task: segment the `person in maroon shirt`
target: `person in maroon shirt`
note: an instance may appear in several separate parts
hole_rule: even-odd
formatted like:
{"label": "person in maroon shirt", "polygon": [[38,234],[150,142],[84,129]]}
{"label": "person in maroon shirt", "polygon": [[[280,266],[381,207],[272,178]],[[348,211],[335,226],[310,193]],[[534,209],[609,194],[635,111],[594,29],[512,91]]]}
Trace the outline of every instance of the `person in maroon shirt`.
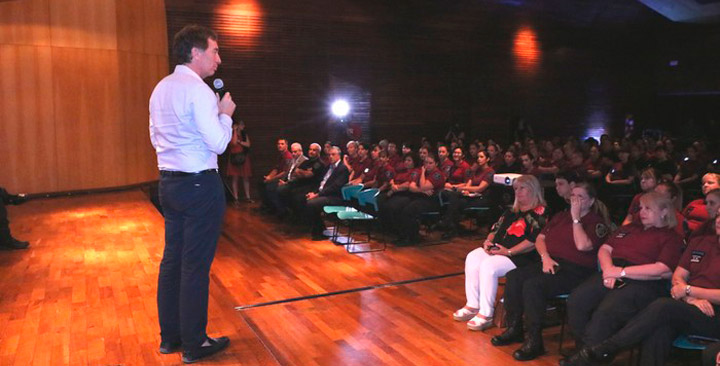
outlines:
{"label": "person in maroon shirt", "polygon": [[449,177],[454,164],[453,160],[449,156],[449,152],[448,147],[444,145],[440,145],[438,148],[438,157],[439,161],[438,164],[441,170],[442,170],[446,177]]}
{"label": "person in maroon shirt", "polygon": [[358,155],[359,146],[357,141],[349,141],[346,145],[346,152],[347,152],[343,158],[343,162],[350,172],[352,169],[354,163],[355,165],[356,160],[359,159],[359,153]]}
{"label": "person in maroon shirt", "polygon": [[720,338],[720,262],[720,217],[713,221],[715,234],[693,238],[684,252],[672,277],[671,298],[657,299],[615,334],[600,343],[586,345],[575,357],[573,365],[589,365],[596,361],[611,359],[618,351],[639,343],[641,347],[639,365],[644,366],[663,365],[669,354],[673,340],[680,334],[689,334],[712,338]]}
{"label": "person in maroon shirt", "polygon": [[388,153],[385,151],[380,151],[379,156],[377,163],[378,167],[376,175],[376,182],[375,186],[378,187],[379,191],[382,193],[386,192],[390,187],[390,183],[395,176],[395,171],[388,158]]}
{"label": "person in maroon shirt", "polygon": [[402,160],[403,160],[402,156],[398,154],[397,145],[393,142],[389,142],[388,145],[387,149],[388,157],[388,161],[395,170],[398,165],[402,165]]}
{"label": "person in maroon shirt", "polygon": [[[568,323],[579,345],[596,345],[608,338],[648,305],[666,293],[667,281],[680,258],[682,247],[682,237],[674,231],[676,221],[671,201],[655,192],[648,192],[640,198],[640,208],[639,218],[643,225],[625,225],[612,234],[609,240],[601,246],[598,252],[598,259],[602,272],[592,276],[572,292],[568,300]],[[560,365],[573,365],[578,356],[576,354],[561,361]]]}
{"label": "person in maroon shirt", "polygon": [[277,190],[278,180],[286,175],[291,166],[294,158],[288,149],[287,139],[281,138],[277,140],[277,145],[278,155],[276,164],[272,170],[267,175],[263,176],[263,180],[258,187],[260,198],[261,196],[261,205],[259,209],[261,212],[274,213],[274,208],[271,202],[271,196],[274,195]]}
{"label": "person in maroon shirt", "polygon": [[541,262],[514,269],[506,274],[505,297],[505,305],[508,327],[505,332],[491,339],[493,345],[500,346],[523,341],[523,325],[526,333],[523,345],[512,354],[514,358],[521,361],[532,360],[544,353],[542,337],[542,326],[546,311],[547,301],[558,295],[570,293],[577,286],[597,271],[597,251],[609,233],[610,220],[607,209],[603,203],[598,200],[595,188],[590,183],[578,182],[572,190],[570,210],[561,212],[554,216],[544,228],[536,240],[535,247],[541,258]]}
{"label": "person in maroon shirt", "polygon": [[449,173],[445,174],[447,181],[444,186],[444,188],[450,190],[458,188],[462,186],[467,182],[470,166],[465,159],[464,153],[462,147],[456,147],[453,151],[453,164],[449,171]]}
{"label": "person in maroon shirt", "polygon": [[[690,231],[694,231],[704,222],[708,221],[710,217],[707,210],[703,199],[698,199],[691,202],[683,209],[682,213],[685,218],[685,222],[684,223]],[[712,173],[706,173],[702,179],[702,185],[701,187],[703,195],[705,195],[712,190],[720,188],[720,174]]]}
{"label": "person in maroon shirt", "polygon": [[394,178],[390,180],[389,189],[383,194],[377,196],[377,200],[380,220],[384,228],[388,229],[392,232],[397,230],[398,226],[399,215],[404,207],[412,200],[414,194],[409,191],[411,183],[417,184],[419,180],[420,170],[415,167],[419,165],[418,157],[413,154],[404,155],[404,168],[395,172]]}
{"label": "person in maroon shirt", "polygon": [[490,160],[489,164],[497,173],[497,169],[504,163],[503,157],[500,154],[499,147],[494,143],[488,142],[487,151],[489,155]]}
{"label": "person in maroon shirt", "polygon": [[638,216],[640,208],[640,197],[645,193],[653,191],[657,185],[658,181],[658,177],[654,168],[646,168],[641,172],[640,179],[640,187],[642,192],[635,195],[633,198],[627,213],[626,217],[622,223],[623,226],[632,223],[638,223],[639,219]]}
{"label": "person in maroon shirt", "polygon": [[408,190],[414,194],[410,202],[403,208],[399,217],[399,227],[400,233],[399,238],[395,242],[396,245],[401,246],[413,245],[419,243],[419,219],[420,215],[426,212],[437,211],[440,209],[440,204],[438,194],[443,188],[446,180],[444,175],[437,165],[437,158],[434,154],[429,153],[424,162],[423,166],[420,171],[418,182],[411,182]]}
{"label": "person in maroon shirt", "polygon": [[381,150],[380,146],[376,145],[372,145],[371,147],[369,160],[371,161],[371,166],[367,168],[363,171],[361,182],[363,185],[364,189],[369,188],[374,188],[378,187],[378,181],[377,179],[381,169],[383,168],[385,163],[380,160],[380,156]]}
{"label": "person in maroon shirt", "polygon": [[720,189],[714,189],[707,193],[705,200],[706,209],[710,218],[710,219],[702,224],[696,229],[690,233],[688,240],[689,241],[698,236],[711,235],[715,235],[715,220],[718,215],[718,211],[720,208]]}
{"label": "person in maroon shirt", "polygon": [[539,169],[535,162],[535,158],[533,154],[529,152],[525,151],[520,154],[520,161],[522,166],[521,169],[521,174],[529,175],[533,175],[539,178],[542,173]]}
{"label": "person in maroon shirt", "polygon": [[486,151],[480,151],[477,156],[477,168],[469,179],[463,184],[448,189],[448,183],[445,184],[445,190],[441,193],[447,203],[443,217],[441,221],[442,225],[449,229],[443,236],[444,240],[450,238],[457,234],[461,211],[469,207],[486,207],[490,204],[487,196],[483,194],[492,183],[494,171],[489,165],[489,157]]}
{"label": "person in maroon shirt", "polygon": [[370,146],[366,143],[358,143],[357,154],[357,158],[353,160],[350,166],[350,170],[351,174],[349,184],[358,184],[362,182],[364,174],[366,174],[371,167],[373,166],[374,162],[370,155]]}

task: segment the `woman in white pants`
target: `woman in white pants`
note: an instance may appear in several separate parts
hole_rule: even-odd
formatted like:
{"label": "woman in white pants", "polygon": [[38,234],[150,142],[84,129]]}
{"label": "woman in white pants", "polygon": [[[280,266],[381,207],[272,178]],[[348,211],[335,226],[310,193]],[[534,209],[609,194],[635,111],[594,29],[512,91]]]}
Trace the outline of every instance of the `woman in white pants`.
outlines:
{"label": "woman in white pants", "polygon": [[465,289],[467,301],[465,306],[453,314],[455,321],[467,321],[468,328],[472,330],[483,330],[491,326],[498,283],[498,279],[511,270],[538,261],[539,257],[534,249],[534,242],[546,222],[546,205],[539,181],[533,175],[523,175],[513,182],[515,197],[513,207],[502,215],[492,229],[482,246],[468,253],[465,264]]}

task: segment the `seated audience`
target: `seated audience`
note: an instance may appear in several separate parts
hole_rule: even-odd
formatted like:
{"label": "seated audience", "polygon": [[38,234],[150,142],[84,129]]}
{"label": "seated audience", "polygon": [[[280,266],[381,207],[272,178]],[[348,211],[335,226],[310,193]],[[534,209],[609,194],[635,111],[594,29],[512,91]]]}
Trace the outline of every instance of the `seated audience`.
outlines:
{"label": "seated audience", "polygon": [[443,189],[446,179],[442,172],[437,165],[437,157],[433,154],[429,153],[424,161],[417,181],[411,181],[408,189],[413,195],[408,203],[403,207],[399,216],[399,237],[395,244],[399,246],[412,245],[419,243],[419,221],[420,215],[427,212],[438,211],[440,208],[440,202],[437,194]]}
{"label": "seated audience", "polygon": [[620,329],[610,336],[586,344],[584,348],[569,359],[566,365],[590,365],[597,361],[608,361],[620,350],[637,344],[641,344],[639,364],[643,366],[664,365],[672,347],[673,340],[680,334],[689,334],[712,338],[720,338],[720,260],[720,218],[714,219],[715,235],[700,236],[693,239],[683,254],[672,276],[671,298],[664,297],[655,300]]}
{"label": "seated audience", "polygon": [[539,178],[543,173],[541,172],[536,164],[534,155],[527,151],[520,153],[521,170],[520,174],[529,175],[533,175]]}
{"label": "seated audience", "polygon": [[513,173],[520,174],[522,167],[519,161],[517,161],[517,155],[515,150],[508,149],[504,154],[504,162],[497,168],[496,172],[500,174],[505,173]]}
{"label": "seated audience", "polygon": [[[612,234],[608,241],[599,248],[598,259],[602,272],[593,275],[571,293],[567,303],[568,323],[574,335],[578,346],[598,344],[608,338],[648,305],[666,293],[667,281],[679,260],[682,248],[682,237],[674,231],[676,221],[671,201],[654,192],[648,192],[641,197],[639,219],[643,225],[625,225]],[[576,355],[561,361],[561,365],[573,364]]]}
{"label": "seated audience", "polygon": [[394,171],[394,177],[390,180],[388,188],[384,194],[378,195],[377,201],[380,212],[379,213],[380,220],[383,226],[391,231],[397,230],[399,226],[399,216],[403,208],[411,201],[413,194],[409,192],[411,182],[419,182],[419,178],[420,170],[416,168],[418,165],[418,158],[413,154],[404,155],[404,166],[400,169]]}
{"label": "seated audience", "polygon": [[481,246],[468,254],[465,263],[465,292],[467,301],[464,307],[456,311],[452,317],[457,321],[467,321],[467,327],[472,330],[483,330],[492,326],[492,322],[499,277],[516,268],[533,263],[539,260],[533,245],[545,224],[545,203],[539,181],[533,176],[523,175],[514,181],[515,200],[512,207],[501,216]]}
{"label": "seated audience", "polygon": [[[504,333],[491,339],[492,345],[499,346],[525,341],[521,347],[512,354],[515,359],[521,361],[533,360],[545,352],[541,333],[546,311],[547,301],[558,295],[567,294],[597,271],[597,250],[609,232],[610,222],[606,206],[599,201],[594,187],[588,183],[582,182],[576,184],[572,191],[570,209],[553,216],[537,238],[535,247],[541,258],[541,262],[517,268],[507,273],[504,296],[508,327]],[[523,329],[525,336],[523,340]]]}
{"label": "seated audience", "polygon": [[453,164],[449,170],[449,174],[445,175],[447,179],[445,185],[445,189],[451,190],[463,186],[466,182],[469,175],[471,166],[465,159],[464,153],[462,148],[458,147],[453,150]]}
{"label": "seated audience", "polygon": [[438,165],[443,172],[443,174],[448,178],[451,174],[452,169],[453,171],[454,161],[450,159],[448,147],[444,145],[440,145],[437,149],[438,153],[438,158],[439,160]]}
{"label": "seated audience", "polygon": [[715,233],[715,219],[718,214],[718,209],[720,209],[720,188],[709,191],[706,195],[704,202],[709,218],[708,220],[698,226],[695,230],[691,232],[689,236],[689,240],[695,237],[695,236],[712,235]]}
{"label": "seated audience", "polygon": [[444,196],[447,203],[442,221],[443,225],[449,229],[448,234],[443,237],[448,238],[456,235],[460,219],[460,215],[463,210],[469,207],[488,207],[490,203],[488,197],[484,194],[492,183],[494,171],[488,164],[489,158],[486,151],[480,151],[477,155],[477,167],[471,177],[462,185],[453,186],[449,190],[447,182],[445,186],[446,190],[440,193]]}
{"label": "seated audience", "polygon": [[343,203],[341,192],[341,188],[348,182],[349,172],[346,165],[341,162],[341,149],[335,145],[331,150],[330,159],[330,163],[326,169],[317,191],[309,192],[306,196],[306,216],[309,220],[311,225],[311,234],[313,240],[322,240],[326,238],[323,233],[325,229],[322,219],[322,211],[324,206],[331,205],[338,205]]}
{"label": "seated audience", "polygon": [[[287,184],[279,185],[278,192],[281,202],[281,207],[288,207],[296,211],[304,206],[305,196],[310,192],[318,187],[325,167],[320,158],[320,145],[316,143],[312,143],[308,150],[308,159],[304,161],[292,171],[292,179],[289,179]],[[278,215],[285,215],[288,211],[282,212]]]}
{"label": "seated audience", "polygon": [[[364,176],[374,163],[370,156],[370,152],[368,143],[356,143],[357,149],[357,157],[353,159],[349,167],[350,173],[350,184],[360,184],[362,181]],[[351,149],[347,150],[350,151]]]}
{"label": "seated audience", "polygon": [[287,140],[281,137],[277,142],[278,157],[275,165],[271,171],[263,177],[263,179],[258,188],[259,194],[261,198],[261,202],[260,211],[267,213],[274,213],[275,209],[273,200],[279,179],[280,179],[286,176],[293,162],[293,156],[288,150]]}
{"label": "seated audience", "polygon": [[634,196],[628,210],[628,212],[622,224],[623,226],[634,222],[637,223],[639,222],[638,216],[640,208],[640,199],[644,193],[653,192],[659,180],[658,179],[657,174],[654,168],[645,168],[640,175],[640,187],[642,191]]}
{"label": "seated audience", "polygon": [[[685,225],[690,232],[694,231],[704,222],[709,220],[709,215],[705,205],[704,199],[698,199],[691,202],[683,209],[682,213],[685,218]],[[720,174],[712,173],[708,173],[703,176],[701,189],[704,196],[712,190],[720,188]]]}

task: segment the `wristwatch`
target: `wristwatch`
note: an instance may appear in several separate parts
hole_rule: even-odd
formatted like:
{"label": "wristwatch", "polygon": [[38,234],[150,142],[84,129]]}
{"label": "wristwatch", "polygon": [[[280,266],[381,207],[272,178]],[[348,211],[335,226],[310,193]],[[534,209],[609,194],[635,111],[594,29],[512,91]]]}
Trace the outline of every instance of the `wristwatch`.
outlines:
{"label": "wristwatch", "polygon": [[686,296],[690,296],[691,288],[690,284],[689,286],[688,284],[685,288],[685,294]]}
{"label": "wristwatch", "polygon": [[572,220],[573,224],[580,224],[580,220],[576,219],[574,219]]}
{"label": "wristwatch", "polygon": [[626,273],[625,268],[624,266],[621,270],[620,274],[620,278],[624,278],[626,277]]}

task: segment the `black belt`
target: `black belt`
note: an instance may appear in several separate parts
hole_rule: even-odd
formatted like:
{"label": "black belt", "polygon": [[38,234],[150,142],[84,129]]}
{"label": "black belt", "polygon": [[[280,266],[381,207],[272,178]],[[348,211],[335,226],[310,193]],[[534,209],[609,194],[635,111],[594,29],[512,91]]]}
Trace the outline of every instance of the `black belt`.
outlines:
{"label": "black belt", "polygon": [[214,173],[216,174],[218,173],[218,169],[208,169],[197,172],[190,172],[174,171],[160,170],[160,175],[164,177],[177,177],[194,176]]}

